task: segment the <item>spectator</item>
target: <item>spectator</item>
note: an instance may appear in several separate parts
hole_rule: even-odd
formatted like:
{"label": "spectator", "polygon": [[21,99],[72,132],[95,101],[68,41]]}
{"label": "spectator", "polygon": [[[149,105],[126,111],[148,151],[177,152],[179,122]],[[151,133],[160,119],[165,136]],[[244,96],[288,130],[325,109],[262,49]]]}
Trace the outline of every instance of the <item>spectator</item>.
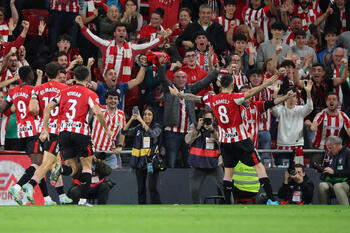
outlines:
{"label": "spectator", "polygon": [[[276,118],[279,122],[278,124],[277,143],[278,149],[289,149],[296,150],[295,157],[293,158],[289,156],[289,164],[291,165],[294,159],[295,164],[299,163],[304,165],[303,157],[303,153],[302,149],[304,145],[304,140],[302,135],[304,123],[304,118],[312,112],[313,106],[311,95],[312,82],[310,79],[304,87],[307,94],[307,100],[306,105],[302,106],[296,106],[297,100],[297,93],[296,89],[287,89],[287,92],[291,90],[296,94],[287,99],[284,106],[280,105],[276,106],[272,108],[272,113]],[[282,164],[282,156],[279,155],[277,159],[277,164]],[[279,92],[275,89],[275,96]]]}
{"label": "spectator", "polygon": [[272,39],[267,41],[266,41],[259,46],[257,54],[257,67],[261,69],[264,63],[268,58],[272,57],[275,50],[277,46],[282,46],[282,51],[278,56],[278,61],[280,64],[283,60],[283,57],[286,57],[287,53],[290,49],[291,48],[287,45],[283,44],[282,37],[286,30],[284,24],[280,22],[275,22],[275,23],[271,25],[271,29]]}
{"label": "spectator", "polygon": [[[317,131],[313,141],[313,147],[317,149],[327,149],[326,144],[326,139],[330,136],[335,136],[339,137],[343,126],[349,136],[350,134],[350,120],[348,116],[343,112],[339,110],[337,106],[338,106],[339,102],[337,94],[333,92],[329,92],[326,99],[327,108],[318,113],[313,120],[312,124],[309,123],[308,125],[311,131]],[[323,158],[323,154],[314,154],[311,161],[311,164],[315,163],[321,163]],[[329,130],[333,128],[335,130]]]}
{"label": "spectator", "polygon": [[[94,119],[92,125],[92,134],[91,138],[94,146],[95,152],[103,155],[97,157],[102,157],[106,164],[112,169],[117,168],[117,164],[121,168],[120,159],[120,153],[124,145],[124,135],[120,134],[121,131],[125,125],[125,119],[124,112],[118,109],[117,107],[119,103],[119,92],[114,89],[110,89],[106,94],[106,106],[102,107],[101,110],[106,120],[107,125],[110,130],[113,134],[112,138],[107,136],[100,122],[95,118]],[[106,153],[103,152],[114,152],[105,156]]]}
{"label": "spectator", "polygon": [[324,179],[319,185],[318,191],[320,204],[325,204],[329,203],[329,199],[331,198],[330,193],[334,192],[336,198],[339,204],[344,205],[349,205],[349,201],[348,197],[349,193],[349,186],[348,182],[350,175],[350,150],[344,146],[342,146],[342,141],[340,137],[334,136],[329,136],[326,141],[327,148],[329,152],[329,162],[323,170]]}
{"label": "spectator", "polygon": [[54,52],[56,47],[56,43],[58,36],[65,32],[72,38],[71,42],[72,44],[72,48],[77,48],[77,42],[78,26],[74,22],[75,17],[79,15],[79,0],[62,1],[56,0],[52,0],[50,3],[50,10],[51,8],[50,15],[50,29],[51,52]]}
{"label": "spectator", "polygon": [[[172,28],[173,33],[172,34],[172,41],[176,41],[176,40],[178,37],[185,29],[191,22],[191,10],[188,8],[180,8],[179,11],[178,20],[179,22],[175,24]],[[184,55],[185,50],[184,46],[177,46],[177,48],[181,56],[183,57]]]}
{"label": "spectator", "polygon": [[[126,82],[130,80],[132,65],[132,59],[134,59],[137,54],[140,54],[156,46],[162,42],[163,37],[154,40],[148,43],[138,45],[125,41],[127,32],[125,24],[118,24],[115,28],[115,39],[111,41],[104,40],[96,36],[88,29],[84,25],[80,16],[75,19],[81,28],[83,35],[85,36],[101,50],[103,63],[102,66],[102,71],[103,77],[108,69],[113,68],[118,76],[117,83]],[[168,37],[172,33],[171,30],[167,30],[165,37]],[[123,48],[123,52],[118,48]]]}
{"label": "spectator", "polygon": [[286,171],[285,174],[284,182],[280,188],[278,192],[278,197],[283,200],[280,205],[289,204],[296,204],[300,205],[307,204],[311,204],[313,198],[314,184],[309,179],[305,172],[304,166],[300,164],[297,164]]}
{"label": "spectator", "polygon": [[8,38],[10,31],[11,26],[14,27],[17,25],[18,19],[19,18],[17,10],[15,6],[15,0],[10,0],[11,18],[5,20],[5,9],[1,7],[0,10],[0,39],[4,42],[8,42]]}
{"label": "spectator", "polygon": [[98,83],[92,81],[91,84],[91,89],[96,92],[99,97],[99,101],[101,105],[105,105],[106,101],[105,96],[106,98],[106,94],[109,89],[118,90],[119,92],[119,104],[117,105],[118,109],[123,109],[124,107],[124,97],[126,93],[126,92],[140,84],[144,79],[147,65],[146,57],[141,58],[141,67],[138,73],[136,78],[131,80],[127,82],[124,82],[117,84],[117,76],[116,72],[113,68],[109,68],[106,73],[105,72],[104,79],[105,83],[98,82]]}
{"label": "spectator", "polygon": [[29,64],[27,60],[26,59],[26,47],[25,49],[24,45],[22,45],[18,48],[17,52],[18,64],[18,68],[19,68],[23,66],[29,66]]}
{"label": "spectator", "polygon": [[124,6],[125,11],[123,13],[121,18],[122,20],[125,19],[125,21],[127,24],[132,22],[133,21],[137,20],[137,26],[136,30],[130,31],[131,29],[129,28],[127,37],[127,41],[135,41],[136,37],[136,33],[140,31],[142,29],[143,25],[143,16],[138,12],[139,8],[136,0],[126,0]]}
{"label": "spectator", "polygon": [[150,24],[144,26],[140,31],[137,36],[137,39],[146,38],[150,40],[151,41],[155,40],[157,37],[157,33],[161,31],[165,31],[165,27],[164,29],[162,25],[164,15],[164,11],[162,8],[158,8],[151,14]]}
{"label": "spectator", "polygon": [[[146,204],[146,180],[148,176],[148,188],[149,186],[151,204],[161,204],[161,201],[157,186],[159,174],[159,169],[154,169],[153,162],[153,157],[160,143],[161,134],[162,130],[160,125],[154,122],[155,116],[155,111],[151,108],[146,108],[143,112],[142,118],[139,112],[134,112],[128,123],[124,127],[122,133],[128,136],[134,136],[134,142],[130,162],[130,166],[135,169],[138,189],[138,204]],[[131,123],[136,120],[140,123],[135,127],[130,129]]]}
{"label": "spectator", "polygon": [[[295,33],[294,35],[295,30],[300,29],[302,30],[302,19],[297,15],[293,16],[291,18],[287,32],[284,34],[283,39],[283,43],[291,47],[295,45]],[[282,22],[286,25],[288,25],[288,22],[283,21],[283,16],[282,18]],[[282,15],[282,12],[281,13]]]}
{"label": "spectator", "polygon": [[214,66],[218,63],[218,59],[217,56],[213,50],[213,47],[209,44],[206,32],[204,31],[197,31],[195,37],[195,46],[197,58],[197,66],[198,64],[201,69],[203,69],[208,72],[214,69]]}
{"label": "spectator", "polygon": [[[137,28],[138,24],[137,18],[135,17],[131,18],[131,20],[127,21],[128,17],[129,19],[129,14],[136,14],[136,12],[132,12],[131,10],[128,10],[128,12],[124,12],[123,16],[121,18],[117,7],[114,5],[110,5],[112,6],[109,6],[107,11],[107,15],[100,18],[99,23],[99,35],[102,39],[109,40],[113,40],[115,36],[115,34],[116,26],[122,23],[124,24],[127,32],[135,32]],[[127,36],[123,39],[127,40]]]}
{"label": "spectator", "polygon": [[307,45],[312,48],[313,48],[316,53],[318,54],[320,50],[321,45],[322,47],[321,38],[318,33],[314,33],[313,34],[312,33],[308,39],[307,44]]}
{"label": "spectator", "polygon": [[206,31],[208,38],[209,42],[213,45],[215,53],[218,55],[220,55],[225,52],[226,48],[227,48],[227,44],[224,31],[222,26],[215,21],[211,20],[211,16],[212,10],[206,3],[200,6],[199,20],[189,24],[186,28],[179,36],[176,40],[176,46],[183,46],[191,48],[195,47],[194,46],[194,32],[201,31]]}
{"label": "spectator", "polygon": [[349,31],[350,27],[350,17],[349,13],[350,7],[348,0],[338,0],[333,2],[336,4],[332,4],[332,7],[334,11],[334,13],[328,17],[327,23],[327,27],[331,27],[336,28],[338,33],[343,33],[341,32]]}
{"label": "spectator", "polygon": [[318,54],[318,60],[321,64],[325,66],[329,66],[331,63],[332,59],[332,55],[334,51],[337,47],[336,42],[338,38],[338,35],[335,28],[327,28],[325,31],[324,40],[325,38],[326,43],[323,50],[321,50]]}
{"label": "spectator", "polygon": [[248,79],[245,73],[242,72],[242,57],[237,54],[231,54],[230,57],[228,69],[228,73],[231,75],[232,75],[234,83],[234,88],[235,92],[238,92],[241,87],[248,84]]}
{"label": "spectator", "polygon": [[188,163],[193,169],[190,178],[190,187],[192,198],[192,204],[200,204],[200,193],[201,187],[205,178],[210,176],[215,179],[216,184],[220,189],[223,194],[223,188],[222,183],[224,175],[222,166],[218,164],[219,152],[219,146],[217,129],[216,129],[214,116],[211,110],[207,109],[203,109],[198,116],[198,123],[196,127],[194,124],[190,124],[190,129],[185,137],[185,141],[189,146]]}
{"label": "spectator", "polygon": [[315,52],[314,49],[306,45],[306,33],[304,30],[300,29],[296,29],[294,32],[294,37],[296,44],[296,45],[291,47],[292,51],[294,55],[298,56],[299,59],[301,59],[303,65],[304,63],[310,62],[312,67],[312,64],[317,63],[317,57]]}
{"label": "spectator", "polygon": [[[277,15],[277,10],[275,6],[271,0],[266,1],[258,0],[250,0],[249,6],[245,6],[242,11],[242,24],[247,24],[251,29],[254,35],[257,39],[258,43],[265,42],[269,41],[269,34],[268,30],[270,27],[271,18]],[[266,6],[264,2],[268,3]]]}
{"label": "spectator", "polygon": [[[172,83],[165,75],[165,66],[161,65],[158,70],[159,78],[164,90],[164,110],[163,125],[165,128],[165,144],[167,156],[168,166],[174,168],[178,152],[181,152],[184,166],[187,167],[187,159],[188,147],[184,139],[189,127],[191,121],[195,125],[197,125],[195,114],[194,102],[188,102],[176,96],[171,95],[168,88]],[[211,72],[203,79],[195,83],[191,84],[187,83],[188,78],[185,72],[180,69],[174,75],[174,85],[182,92],[197,94],[217,78],[218,72],[216,69]]]}
{"label": "spectator", "polygon": [[238,18],[234,18],[234,14],[236,9],[236,0],[224,0],[224,14],[223,16],[219,16],[215,18],[215,21],[221,25],[223,27],[225,34],[230,30],[233,32],[235,31],[236,27],[240,25],[240,21]]}

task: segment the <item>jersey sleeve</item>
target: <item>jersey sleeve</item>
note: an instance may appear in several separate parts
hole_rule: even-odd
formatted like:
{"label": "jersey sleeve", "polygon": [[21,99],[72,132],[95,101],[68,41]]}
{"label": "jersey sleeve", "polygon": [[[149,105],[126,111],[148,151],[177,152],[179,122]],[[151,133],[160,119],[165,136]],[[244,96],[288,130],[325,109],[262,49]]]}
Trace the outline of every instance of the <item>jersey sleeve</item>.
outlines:
{"label": "jersey sleeve", "polygon": [[239,105],[243,104],[244,100],[245,100],[244,95],[244,93],[232,93],[231,96],[234,101],[237,105]]}
{"label": "jersey sleeve", "polygon": [[60,104],[61,98],[61,93],[59,93],[51,100],[54,101],[56,104]]}
{"label": "jersey sleeve", "polygon": [[257,107],[257,111],[258,109],[259,114],[261,114],[265,111],[264,108],[264,102],[266,101],[256,101],[255,104]]}
{"label": "jersey sleeve", "polygon": [[344,113],[342,113],[344,121],[344,124],[346,128],[350,128],[350,118]]}
{"label": "jersey sleeve", "polygon": [[31,99],[39,100],[38,99],[39,91],[37,87],[34,87],[31,94]]}
{"label": "jersey sleeve", "polygon": [[325,112],[323,111],[321,112],[320,112],[317,114],[316,115],[314,119],[315,122],[317,122],[317,125],[321,125],[319,124],[323,121],[325,114]]}
{"label": "jersey sleeve", "polygon": [[99,100],[99,99],[96,93],[92,92],[91,92],[88,98],[88,103],[90,108],[91,108],[95,105],[100,105]]}
{"label": "jersey sleeve", "polygon": [[210,107],[211,107],[211,95],[206,95],[201,98],[201,99],[204,104]]}

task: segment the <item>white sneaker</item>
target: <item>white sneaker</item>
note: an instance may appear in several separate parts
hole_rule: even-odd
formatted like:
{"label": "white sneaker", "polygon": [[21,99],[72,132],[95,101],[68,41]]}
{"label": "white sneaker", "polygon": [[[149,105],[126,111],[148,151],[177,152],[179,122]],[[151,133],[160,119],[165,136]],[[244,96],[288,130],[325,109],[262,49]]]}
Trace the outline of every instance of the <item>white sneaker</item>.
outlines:
{"label": "white sneaker", "polygon": [[61,205],[65,204],[69,204],[73,202],[73,200],[69,198],[66,194],[63,194],[59,195],[59,202]]}
{"label": "white sneaker", "polygon": [[88,203],[86,199],[80,199],[78,203],[79,207],[80,206],[92,207],[93,205],[89,203]]}
{"label": "white sneaker", "polygon": [[21,186],[17,184],[15,184],[15,185],[9,188],[8,191],[13,197],[16,202],[20,205],[24,205],[23,204],[21,197]]}
{"label": "white sneaker", "polygon": [[23,186],[23,190],[26,195],[27,199],[32,203],[30,204],[34,204],[35,203],[33,195],[34,193],[33,186],[30,184],[28,183]]}
{"label": "white sneaker", "polygon": [[50,206],[54,205],[58,205],[57,204],[56,202],[52,200],[50,196],[46,196],[48,197],[44,197],[44,205]]}

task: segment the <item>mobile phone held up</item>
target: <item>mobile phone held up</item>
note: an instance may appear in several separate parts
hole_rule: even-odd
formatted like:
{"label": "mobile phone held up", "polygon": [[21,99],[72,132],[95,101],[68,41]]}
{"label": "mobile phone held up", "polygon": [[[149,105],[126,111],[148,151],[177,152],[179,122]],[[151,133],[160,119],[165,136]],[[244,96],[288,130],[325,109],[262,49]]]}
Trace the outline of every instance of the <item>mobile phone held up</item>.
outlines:
{"label": "mobile phone held up", "polygon": [[139,111],[138,106],[134,106],[132,110],[132,114],[134,115],[138,115]]}

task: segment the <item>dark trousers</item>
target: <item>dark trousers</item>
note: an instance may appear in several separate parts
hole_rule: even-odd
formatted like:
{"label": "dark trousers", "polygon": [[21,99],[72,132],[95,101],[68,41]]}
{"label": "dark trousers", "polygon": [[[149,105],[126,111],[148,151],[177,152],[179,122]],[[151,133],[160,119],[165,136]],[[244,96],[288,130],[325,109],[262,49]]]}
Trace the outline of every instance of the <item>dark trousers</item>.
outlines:
{"label": "dark trousers", "polygon": [[146,204],[147,197],[146,196],[146,191],[147,193],[146,186],[146,181],[148,175],[148,187],[150,195],[150,198],[151,204],[161,204],[160,195],[157,189],[158,178],[159,176],[159,171],[153,171],[153,173],[149,174],[148,174],[146,169],[135,169],[137,181],[138,191],[138,203],[141,204]]}
{"label": "dark trousers", "polygon": [[[89,191],[88,192],[88,199],[97,199],[97,204],[107,204],[110,189],[110,187],[107,183],[103,182],[94,187],[90,187]],[[72,187],[68,192],[68,196],[72,199],[74,204],[77,204],[80,198],[81,194],[81,186],[75,185],[77,186]]]}

